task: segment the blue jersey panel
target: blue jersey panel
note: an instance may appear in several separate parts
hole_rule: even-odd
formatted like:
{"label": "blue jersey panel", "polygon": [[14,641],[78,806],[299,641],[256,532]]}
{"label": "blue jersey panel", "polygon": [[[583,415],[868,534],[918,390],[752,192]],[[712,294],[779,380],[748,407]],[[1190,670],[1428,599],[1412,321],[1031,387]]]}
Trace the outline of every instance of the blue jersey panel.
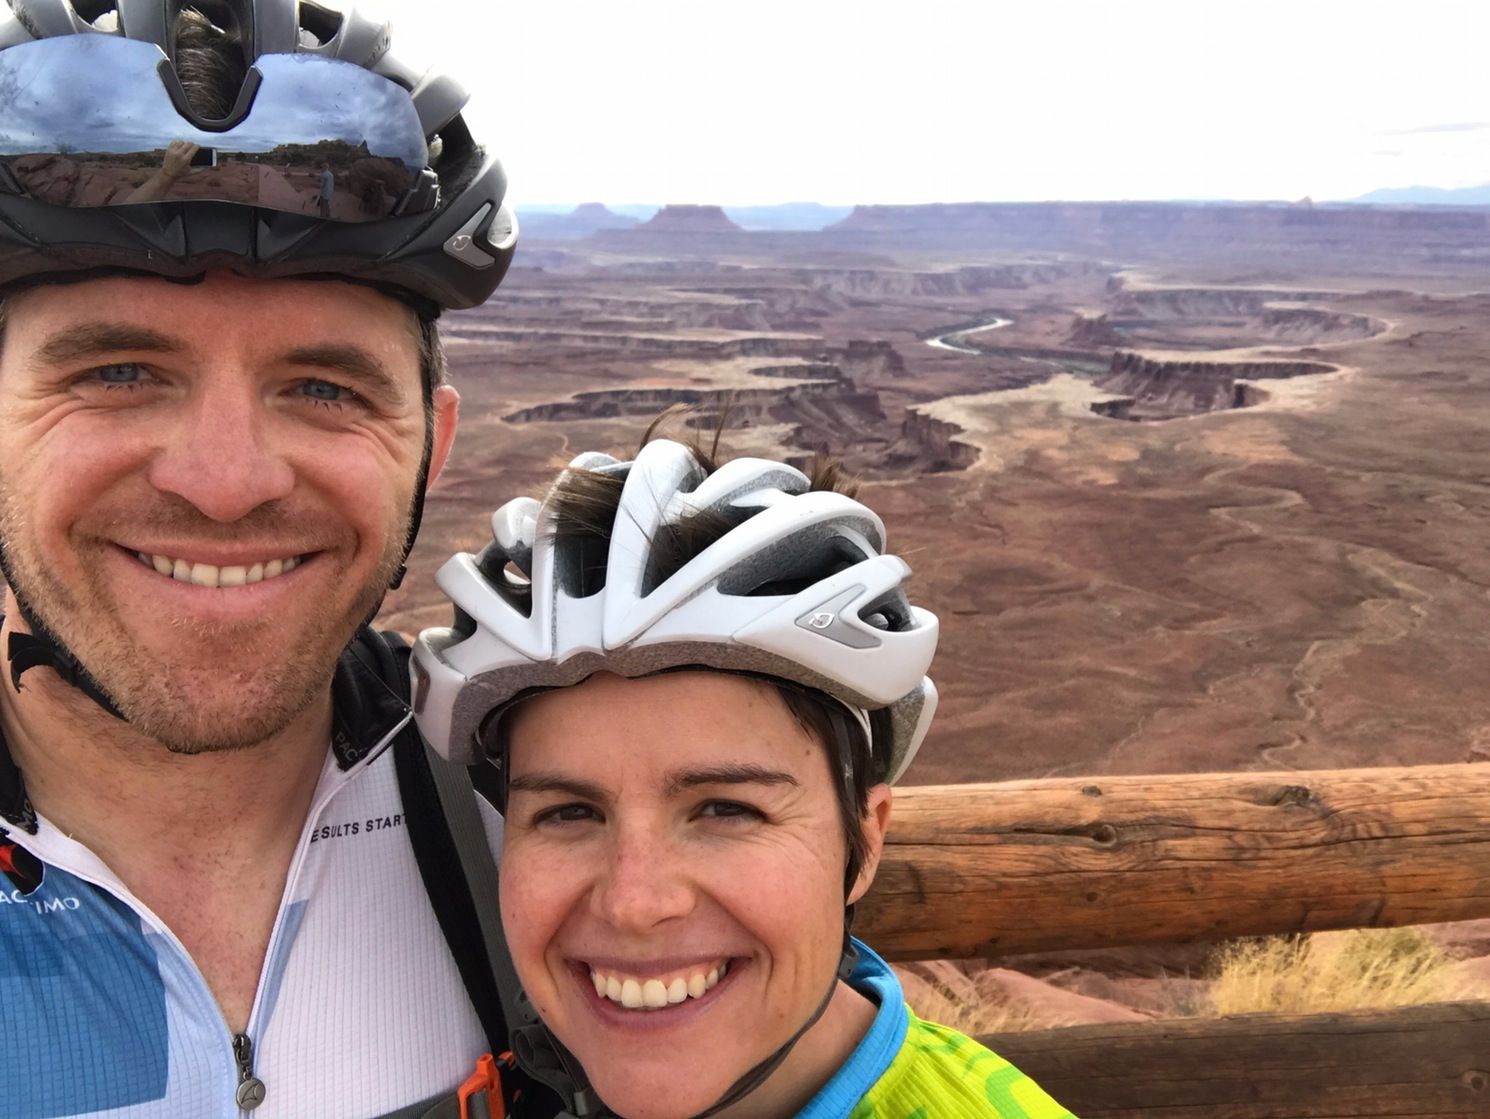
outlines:
{"label": "blue jersey panel", "polygon": [[167,1091],[168,1055],[166,993],[155,951],[149,944],[139,918],[122,901],[55,867],[47,867],[43,881],[27,894],[0,876],[0,943],[0,1115],[7,1119],[39,1119],[113,1109],[162,1099]]}

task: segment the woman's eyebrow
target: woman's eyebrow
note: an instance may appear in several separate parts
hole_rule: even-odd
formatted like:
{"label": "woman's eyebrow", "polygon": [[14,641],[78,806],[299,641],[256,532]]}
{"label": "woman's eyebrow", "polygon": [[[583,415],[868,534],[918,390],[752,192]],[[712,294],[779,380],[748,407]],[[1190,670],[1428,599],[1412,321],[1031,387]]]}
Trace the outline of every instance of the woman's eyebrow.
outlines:
{"label": "woman's eyebrow", "polygon": [[561,774],[539,772],[513,777],[508,783],[508,792],[551,793],[560,793],[573,796],[578,799],[600,802],[607,800],[605,790],[599,785],[579,779],[565,776]]}
{"label": "woman's eyebrow", "polygon": [[674,771],[668,778],[666,792],[670,795],[702,785],[725,784],[754,784],[799,786],[799,782],[796,777],[785,771],[773,770],[756,764],[727,764],[723,765]]}

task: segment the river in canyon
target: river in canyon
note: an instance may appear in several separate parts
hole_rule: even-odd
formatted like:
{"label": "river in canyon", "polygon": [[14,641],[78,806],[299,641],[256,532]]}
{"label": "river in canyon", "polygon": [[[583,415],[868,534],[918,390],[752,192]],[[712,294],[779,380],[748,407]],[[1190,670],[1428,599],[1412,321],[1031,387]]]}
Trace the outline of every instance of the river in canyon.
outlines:
{"label": "river in canyon", "polygon": [[964,344],[960,344],[959,340],[966,336],[1000,328],[1012,324],[1012,319],[996,317],[989,321],[968,326],[961,326],[926,339],[926,344],[935,348],[943,349],[965,354],[977,355],[981,352],[975,348]]}

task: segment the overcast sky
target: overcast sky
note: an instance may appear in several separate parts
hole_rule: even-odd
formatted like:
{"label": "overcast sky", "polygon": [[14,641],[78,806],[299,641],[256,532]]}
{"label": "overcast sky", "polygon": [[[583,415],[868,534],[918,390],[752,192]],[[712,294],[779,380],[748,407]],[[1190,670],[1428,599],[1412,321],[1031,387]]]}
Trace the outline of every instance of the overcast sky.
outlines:
{"label": "overcast sky", "polygon": [[505,163],[518,204],[581,202],[825,203],[1154,198],[1340,199],[1378,188],[1419,184],[1451,187],[1490,183],[1490,4],[1482,0],[1020,0],[751,0],[604,0],[378,0],[395,21],[394,43],[440,63],[473,90],[470,117]]}

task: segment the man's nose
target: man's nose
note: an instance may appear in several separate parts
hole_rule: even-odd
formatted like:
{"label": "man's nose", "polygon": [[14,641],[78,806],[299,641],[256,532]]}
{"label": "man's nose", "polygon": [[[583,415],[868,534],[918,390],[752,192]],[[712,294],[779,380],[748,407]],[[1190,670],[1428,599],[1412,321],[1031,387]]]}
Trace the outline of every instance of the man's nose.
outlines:
{"label": "man's nose", "polygon": [[239,520],[260,505],[287,496],[295,485],[295,473],[275,428],[275,422],[250,385],[232,385],[201,391],[183,404],[154,454],[147,477],[156,489],[185,499],[211,520],[227,523]]}
{"label": "man's nose", "polygon": [[686,856],[664,838],[651,831],[617,837],[609,862],[592,892],[592,906],[596,915],[621,931],[645,932],[664,922],[685,916],[694,909],[696,895]]}

